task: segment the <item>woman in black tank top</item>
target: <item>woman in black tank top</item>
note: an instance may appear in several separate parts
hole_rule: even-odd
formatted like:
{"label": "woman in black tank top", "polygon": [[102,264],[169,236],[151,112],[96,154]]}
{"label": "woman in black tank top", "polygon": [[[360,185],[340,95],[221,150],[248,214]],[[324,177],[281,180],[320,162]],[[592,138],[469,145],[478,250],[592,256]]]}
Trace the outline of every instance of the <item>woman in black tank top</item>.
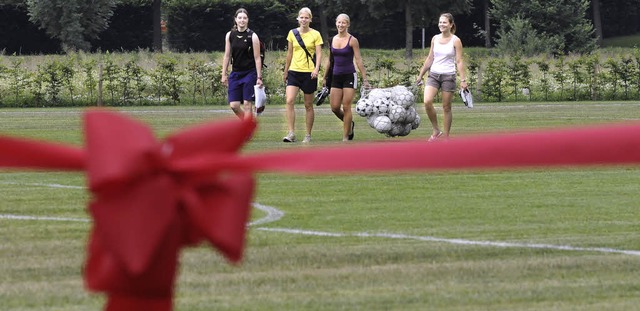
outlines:
{"label": "woman in black tank top", "polygon": [[[240,118],[249,118],[253,117],[252,103],[255,99],[254,88],[254,84],[263,87],[262,76],[262,64],[260,56],[260,42],[258,36],[253,31],[248,28],[248,13],[245,8],[241,8],[236,11],[234,18],[234,25],[231,31],[227,32],[225,39],[225,50],[222,67],[222,76],[221,81],[228,89],[228,100],[231,110]],[[231,74],[227,76],[228,67],[231,62],[232,68]]]}

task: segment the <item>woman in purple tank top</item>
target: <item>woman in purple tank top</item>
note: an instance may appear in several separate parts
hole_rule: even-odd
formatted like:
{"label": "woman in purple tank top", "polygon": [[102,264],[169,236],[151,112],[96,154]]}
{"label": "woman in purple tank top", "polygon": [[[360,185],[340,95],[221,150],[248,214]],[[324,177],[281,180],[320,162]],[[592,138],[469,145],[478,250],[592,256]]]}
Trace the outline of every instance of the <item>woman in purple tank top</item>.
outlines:
{"label": "woman in purple tank top", "polygon": [[[350,19],[348,15],[343,13],[337,16],[336,21],[336,27],[339,33],[330,40],[330,63],[325,72],[323,85],[330,88],[330,103],[332,111],[343,123],[343,141],[348,141],[354,139],[354,131],[355,123],[353,119],[351,108],[351,104],[355,96],[355,91],[358,87],[358,79],[356,71],[356,65],[362,77],[365,87],[370,87],[367,78],[366,71],[363,64],[360,52],[359,41],[348,32],[348,28],[350,24]],[[329,74],[332,74],[331,81],[331,85],[326,85]]]}

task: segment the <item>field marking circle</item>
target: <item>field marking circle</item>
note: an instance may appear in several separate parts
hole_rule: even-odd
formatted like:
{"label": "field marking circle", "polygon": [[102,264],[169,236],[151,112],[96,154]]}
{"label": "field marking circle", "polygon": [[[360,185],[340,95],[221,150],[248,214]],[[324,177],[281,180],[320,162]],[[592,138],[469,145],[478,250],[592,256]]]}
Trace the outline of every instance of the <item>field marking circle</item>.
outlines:
{"label": "field marking circle", "polygon": [[[368,232],[352,233],[329,232],[289,228],[277,228],[257,227],[254,229],[260,231],[292,234],[325,237],[352,237],[375,238],[416,240],[420,241],[461,245],[509,248],[541,249],[567,251],[580,252],[590,252],[622,254],[636,256],[640,256],[640,250],[628,250],[600,247],[577,247],[568,245],[504,242],[460,239],[442,238],[430,236],[420,236],[392,233],[372,233]],[[255,202],[251,205],[257,209],[263,211],[266,215],[247,224],[248,227],[252,227],[276,222],[280,220],[285,216],[284,212],[274,207]],[[86,218],[77,218],[34,216],[11,214],[0,214],[0,220],[16,220],[78,222],[91,222],[91,220]],[[0,182],[0,184],[34,186],[56,188],[79,189],[84,189],[87,187],[81,186],[73,186],[57,184]]]}

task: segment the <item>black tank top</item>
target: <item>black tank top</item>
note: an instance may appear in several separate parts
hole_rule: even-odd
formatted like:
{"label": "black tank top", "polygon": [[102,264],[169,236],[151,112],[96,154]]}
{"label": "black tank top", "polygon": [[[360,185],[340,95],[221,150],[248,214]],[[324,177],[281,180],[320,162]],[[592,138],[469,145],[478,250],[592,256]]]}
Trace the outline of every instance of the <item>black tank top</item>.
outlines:
{"label": "black tank top", "polygon": [[231,44],[231,51],[232,71],[247,71],[255,68],[255,62],[253,52],[252,36],[253,32],[249,29],[243,32],[239,32],[236,30],[231,30],[229,39]]}

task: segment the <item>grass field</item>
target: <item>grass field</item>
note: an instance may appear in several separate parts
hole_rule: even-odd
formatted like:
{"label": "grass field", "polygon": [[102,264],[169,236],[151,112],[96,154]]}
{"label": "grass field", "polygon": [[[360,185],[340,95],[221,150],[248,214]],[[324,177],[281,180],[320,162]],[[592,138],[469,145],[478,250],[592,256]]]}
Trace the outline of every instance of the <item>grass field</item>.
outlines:
{"label": "grass field", "polygon": [[[640,303],[640,166],[607,167],[358,174],[324,176],[260,174],[245,258],[240,266],[231,266],[208,246],[184,250],[174,309],[180,310],[634,310]],[[77,173],[4,171],[0,175],[0,310],[101,310],[104,297],[85,292],[81,272],[89,226],[85,205],[88,198],[83,175]],[[640,120],[640,102],[478,103],[475,109],[467,109],[459,102],[454,105],[453,138],[464,135]],[[0,109],[0,130],[1,134],[44,139],[81,145],[81,111],[76,109]],[[125,113],[149,123],[160,136],[202,121],[232,117],[226,106],[200,107],[121,108]],[[283,106],[267,106],[253,140],[246,147],[246,152],[305,148],[301,143],[287,144],[280,142],[285,132]],[[326,105],[317,108],[312,146],[342,145],[340,125]],[[424,124],[405,138],[385,138],[367,126],[365,118],[356,117],[356,137],[354,142],[426,139],[429,133],[423,108],[419,109]],[[297,110],[298,137],[303,135],[303,111]]]}

